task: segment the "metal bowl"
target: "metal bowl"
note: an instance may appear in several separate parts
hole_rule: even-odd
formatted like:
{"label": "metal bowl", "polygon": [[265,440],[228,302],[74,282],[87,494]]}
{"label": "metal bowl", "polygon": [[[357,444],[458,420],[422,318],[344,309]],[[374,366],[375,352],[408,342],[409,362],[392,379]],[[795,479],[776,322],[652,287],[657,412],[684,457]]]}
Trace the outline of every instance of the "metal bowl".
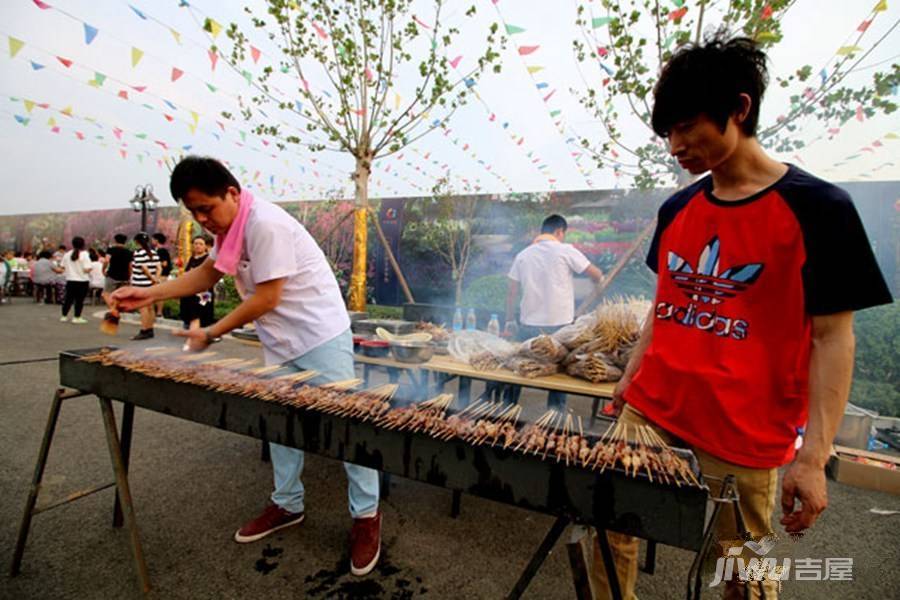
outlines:
{"label": "metal bowl", "polygon": [[424,363],[431,359],[434,353],[434,345],[430,342],[404,341],[394,341],[390,343],[390,350],[394,359],[400,362],[418,364]]}

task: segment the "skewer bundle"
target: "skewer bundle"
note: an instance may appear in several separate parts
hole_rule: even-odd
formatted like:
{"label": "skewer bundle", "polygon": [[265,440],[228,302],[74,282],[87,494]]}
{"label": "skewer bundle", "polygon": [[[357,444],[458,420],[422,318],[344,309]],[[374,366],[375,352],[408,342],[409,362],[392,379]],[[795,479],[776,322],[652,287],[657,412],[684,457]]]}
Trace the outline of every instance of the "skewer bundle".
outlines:
{"label": "skewer bundle", "polygon": [[557,363],[562,361],[568,352],[564,345],[548,335],[540,335],[522,342],[517,354],[521,356],[543,362]]}
{"label": "skewer bundle", "polygon": [[494,354],[488,351],[483,351],[471,356],[468,363],[475,369],[480,371],[495,370],[500,368],[501,362]]}
{"label": "skewer bundle", "polygon": [[530,378],[535,378],[554,374],[560,371],[557,363],[544,362],[520,356],[516,356],[507,360],[504,366],[512,370],[517,374],[523,377]]}
{"label": "skewer bundle", "polygon": [[588,354],[583,354],[575,355],[575,359],[566,366],[566,372],[571,375],[579,377],[591,382],[596,383],[608,381],[615,381],[621,378],[622,372],[619,368],[613,365],[611,359],[601,352],[596,352]]}

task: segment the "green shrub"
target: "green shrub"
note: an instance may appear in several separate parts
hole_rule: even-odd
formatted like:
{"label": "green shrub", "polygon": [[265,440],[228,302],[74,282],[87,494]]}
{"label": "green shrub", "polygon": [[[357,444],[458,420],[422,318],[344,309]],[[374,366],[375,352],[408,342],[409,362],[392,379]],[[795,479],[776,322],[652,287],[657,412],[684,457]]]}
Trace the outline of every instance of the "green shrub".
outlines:
{"label": "green shrub", "polygon": [[506,275],[487,275],[474,280],[463,290],[463,306],[482,309],[488,312],[504,313],[506,308],[507,280]]}
{"label": "green shrub", "polygon": [[370,318],[377,319],[403,319],[403,307],[383,305],[369,304],[366,308]]}

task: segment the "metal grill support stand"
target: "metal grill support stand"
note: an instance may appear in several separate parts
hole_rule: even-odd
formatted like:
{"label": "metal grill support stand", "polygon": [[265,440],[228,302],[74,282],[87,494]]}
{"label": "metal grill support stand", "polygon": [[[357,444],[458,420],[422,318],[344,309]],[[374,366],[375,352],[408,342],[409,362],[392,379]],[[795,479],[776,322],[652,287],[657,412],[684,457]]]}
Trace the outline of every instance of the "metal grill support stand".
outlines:
{"label": "metal grill support stand", "polygon": [[124,407],[121,438],[116,430],[115,417],[111,402],[108,398],[98,397],[116,483],[108,483],[94,488],[73,493],[63,500],[51,503],[42,507],[36,507],[50,448],[63,401],[88,395],[84,392],[59,388],[54,395],[22,520],[19,528],[16,545],[10,570],[10,576],[19,575],[32,517],[40,513],[69,503],[107,488],[115,486],[118,492],[114,509],[113,526],[120,527],[123,520],[128,529],[140,587],[146,594],[151,588],[146,563],[144,559],[127,477],[128,461],[135,406],[125,403]]}

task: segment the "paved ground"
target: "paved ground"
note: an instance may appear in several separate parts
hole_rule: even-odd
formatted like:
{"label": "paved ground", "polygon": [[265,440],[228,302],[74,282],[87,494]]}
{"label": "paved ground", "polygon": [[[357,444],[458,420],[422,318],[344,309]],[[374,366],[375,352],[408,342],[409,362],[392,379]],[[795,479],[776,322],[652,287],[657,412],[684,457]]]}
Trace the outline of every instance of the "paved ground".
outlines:
{"label": "paved ground", "polygon": [[[271,484],[270,466],[260,462],[258,441],[145,411],[137,411],[130,481],[154,589],[151,598],[501,598],[506,594],[552,522],[547,517],[466,496],[460,518],[449,518],[450,492],[394,477],[390,498],[384,502],[384,558],[378,570],[366,579],[352,578],[348,573],[346,541],[349,527],[343,471],[335,461],[309,456],[304,477],[308,492],[307,519],[303,525],[249,546],[232,543],[233,529],[264,506]],[[9,362],[54,357],[58,350],[93,346],[110,341],[98,332],[95,319],[90,325],[61,324],[56,309],[17,299],[0,310],[0,598],[138,598],[126,530],[111,529],[111,489],[35,517],[20,577],[6,576],[17,529],[57,376],[55,361],[13,364]],[[813,532],[789,550],[796,557],[853,557],[854,582],[789,582],[784,598],[897,598],[900,587],[900,516],[876,516],[869,508],[900,509],[900,498],[829,483],[831,505]],[[64,407],[46,474],[43,497],[53,499],[112,477],[96,400],[84,398],[69,401]],[[681,598],[691,554],[661,547],[655,576],[641,576],[637,594],[642,598]],[[564,550],[560,547],[544,564],[526,598],[566,598],[573,597]],[[258,350],[226,340],[221,349],[235,355],[254,355]],[[120,337],[135,329],[126,325]],[[586,402],[574,402],[583,412]]]}

